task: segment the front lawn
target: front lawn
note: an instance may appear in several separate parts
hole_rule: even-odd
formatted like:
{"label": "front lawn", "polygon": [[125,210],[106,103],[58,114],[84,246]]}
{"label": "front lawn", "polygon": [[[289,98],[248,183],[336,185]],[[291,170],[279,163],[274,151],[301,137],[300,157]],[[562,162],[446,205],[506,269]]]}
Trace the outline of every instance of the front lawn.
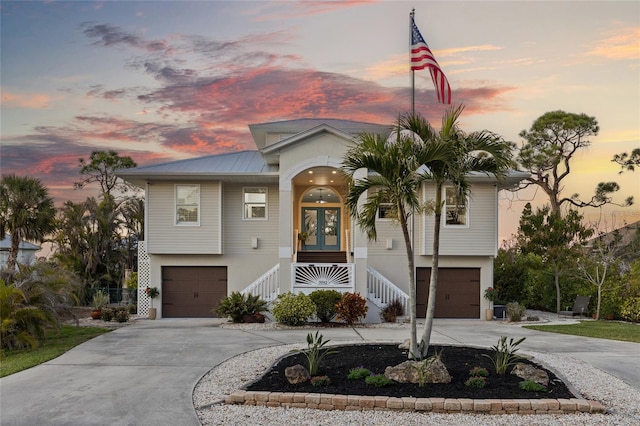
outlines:
{"label": "front lawn", "polygon": [[581,321],[577,324],[559,325],[528,325],[523,327],[535,330],[588,337],[625,341],[640,343],[640,324],[629,323],[613,321]]}
{"label": "front lawn", "polygon": [[0,377],[4,377],[17,372],[30,368],[55,358],[61,355],[76,346],[84,342],[112,330],[111,329],[95,327],[78,327],[69,325],[65,325],[60,328],[59,332],[51,331],[46,340],[35,350],[26,349],[11,351],[5,351],[0,364]]}

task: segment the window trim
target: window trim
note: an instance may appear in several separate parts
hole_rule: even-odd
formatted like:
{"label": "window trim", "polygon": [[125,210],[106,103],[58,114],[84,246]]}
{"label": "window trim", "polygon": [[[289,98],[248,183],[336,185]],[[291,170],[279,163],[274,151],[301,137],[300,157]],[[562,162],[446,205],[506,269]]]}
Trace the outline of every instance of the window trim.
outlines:
{"label": "window trim", "polygon": [[447,211],[448,206],[447,199],[447,189],[453,188],[453,186],[449,185],[448,186],[444,186],[442,190],[443,192],[442,196],[444,201],[444,205],[443,207],[444,213],[444,217],[443,226],[447,228],[469,228],[470,216],[470,202],[469,195],[465,196],[464,206],[465,210],[464,219],[465,217],[465,224],[451,224],[447,223]]}
{"label": "window trim", "polygon": [[[200,226],[201,212],[201,195],[202,193],[200,184],[174,184],[174,226]],[[183,205],[186,206],[191,206],[194,204],[179,204],[178,199],[178,187],[193,187],[197,188],[198,195],[197,204],[195,205],[197,209],[197,220],[193,222],[189,221],[190,222],[184,221],[180,222],[178,219],[178,207]]]}
{"label": "window trim", "polygon": [[[248,221],[264,221],[268,220],[268,187],[264,186],[248,186],[242,188],[242,216],[243,220]],[[264,206],[264,210],[265,212],[264,217],[247,217],[247,203],[245,199],[248,189],[263,189],[265,197]]]}

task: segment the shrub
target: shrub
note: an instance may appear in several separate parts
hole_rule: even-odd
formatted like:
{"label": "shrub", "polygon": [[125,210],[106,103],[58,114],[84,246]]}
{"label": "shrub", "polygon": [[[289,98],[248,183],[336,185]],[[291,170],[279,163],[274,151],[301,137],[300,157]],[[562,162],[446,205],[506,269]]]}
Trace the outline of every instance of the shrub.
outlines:
{"label": "shrub", "polygon": [[526,307],[524,305],[520,305],[517,301],[512,303],[508,303],[506,306],[507,315],[510,321],[515,322],[520,322],[526,311]]}
{"label": "shrub", "polygon": [[115,312],[113,308],[110,308],[106,307],[108,308],[103,308],[101,312],[101,319],[106,322],[110,322],[114,318]]}
{"label": "shrub", "polygon": [[485,377],[479,376],[474,376],[469,378],[469,379],[464,382],[465,386],[474,388],[479,389],[484,388],[486,384],[486,380]]}
{"label": "shrub", "polygon": [[382,318],[385,322],[396,322],[397,317],[404,315],[404,309],[401,301],[396,298],[387,304],[387,306],[382,310],[380,314]]}
{"label": "shrub", "polygon": [[532,380],[526,380],[519,383],[519,387],[524,390],[528,391],[537,392],[547,392],[547,388],[541,384],[538,383]]}
{"label": "shrub", "polygon": [[128,305],[128,313],[132,315],[137,313],[137,304],[130,304],[132,305]]}
{"label": "shrub", "polygon": [[489,374],[486,368],[482,367],[475,367],[469,371],[469,375],[473,377],[481,376],[483,377],[487,377]]}
{"label": "shrub", "polygon": [[368,385],[376,387],[383,387],[392,385],[395,382],[383,375],[371,375],[367,377],[366,376],[365,383]]}
{"label": "shrub", "polygon": [[347,324],[351,325],[358,321],[361,318],[365,316],[368,310],[365,299],[361,297],[359,293],[351,293],[347,292],[343,294],[341,299],[336,306],[337,315],[339,320],[344,320]]}
{"label": "shrub", "polygon": [[620,309],[620,315],[622,319],[634,322],[640,322],[640,297],[630,297],[623,302]]}
{"label": "shrub", "polygon": [[310,379],[310,382],[312,386],[321,387],[327,387],[331,382],[330,378],[327,376],[315,376]]}
{"label": "shrub", "polygon": [[371,375],[371,371],[361,366],[361,367],[354,368],[350,370],[348,375],[347,378],[353,380],[362,379],[367,377]]}
{"label": "shrub", "polygon": [[502,336],[497,344],[492,347],[494,351],[493,357],[486,354],[483,355],[491,360],[495,368],[497,374],[505,374],[508,367],[514,364],[520,357],[514,353],[518,350],[517,346],[527,338],[524,337],[514,343],[513,338],[511,338],[507,344],[507,336]]}
{"label": "shrub", "polygon": [[342,294],[335,290],[317,290],[312,292],[309,296],[314,304],[316,311],[316,315],[321,322],[326,323],[331,322],[336,315],[336,304],[342,299]]}
{"label": "shrub", "polygon": [[283,324],[294,326],[304,325],[309,317],[315,312],[315,306],[309,297],[302,293],[295,295],[289,292],[279,296],[272,309],[272,312],[276,321]]}
{"label": "shrub", "polygon": [[104,292],[100,290],[94,293],[91,304],[94,310],[100,310],[107,306],[108,305],[110,301],[109,294]]}
{"label": "shrub", "polygon": [[114,316],[116,321],[120,323],[123,323],[128,321],[130,317],[130,315],[127,308],[125,307],[119,307],[115,309],[115,314]]}
{"label": "shrub", "polygon": [[267,302],[261,299],[256,295],[246,294],[246,295],[239,292],[232,292],[230,295],[222,299],[217,307],[213,309],[214,312],[223,317],[230,317],[234,323],[241,323],[246,315],[252,315],[256,313],[262,312],[267,310]]}
{"label": "shrub", "polygon": [[325,356],[331,355],[336,353],[336,351],[331,349],[322,349],[330,340],[323,341],[323,337],[317,330],[314,336],[309,332],[307,338],[307,349],[301,351],[305,356],[307,358],[309,374],[313,376],[318,373],[319,366]]}
{"label": "shrub", "polygon": [[38,308],[25,304],[26,299],[24,293],[12,285],[6,285],[4,281],[0,278],[0,348],[5,349],[34,348],[38,346],[40,340],[44,337],[45,329],[51,324],[50,319]]}

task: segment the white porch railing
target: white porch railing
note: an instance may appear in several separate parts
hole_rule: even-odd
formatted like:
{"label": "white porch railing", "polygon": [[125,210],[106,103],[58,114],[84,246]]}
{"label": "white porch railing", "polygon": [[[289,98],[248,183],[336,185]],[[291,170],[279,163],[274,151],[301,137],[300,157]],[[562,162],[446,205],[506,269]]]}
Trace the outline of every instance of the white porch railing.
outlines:
{"label": "white porch railing", "polygon": [[293,293],[297,293],[302,292],[307,294],[313,291],[323,289],[331,289],[343,292],[355,292],[355,264],[325,264],[293,263],[291,280]]}
{"label": "white porch railing", "polygon": [[409,312],[409,296],[389,280],[372,267],[368,265],[367,270],[367,290],[369,295],[369,299],[377,306],[381,309],[384,309],[388,303],[396,299],[400,300],[406,316]]}
{"label": "white porch railing", "polygon": [[276,299],[280,292],[280,279],[279,274],[280,264],[278,263],[243,290],[240,292],[243,294],[247,294],[258,295],[262,299],[268,302],[270,302]]}

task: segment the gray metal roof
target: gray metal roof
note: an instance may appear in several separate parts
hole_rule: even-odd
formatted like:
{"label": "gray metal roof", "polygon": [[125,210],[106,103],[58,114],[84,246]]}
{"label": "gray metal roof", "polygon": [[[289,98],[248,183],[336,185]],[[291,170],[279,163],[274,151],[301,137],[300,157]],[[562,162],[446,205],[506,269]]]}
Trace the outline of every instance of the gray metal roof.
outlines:
{"label": "gray metal roof", "polygon": [[363,132],[372,133],[383,133],[389,129],[388,125],[329,118],[301,118],[303,119],[288,120],[276,122],[253,124],[248,125],[258,149],[264,147],[266,140],[266,135],[270,133],[293,134],[299,133],[324,125],[332,127],[340,131],[354,136]]}
{"label": "gray metal roof", "polygon": [[[19,244],[19,249],[24,250],[31,250],[36,251],[41,249],[41,247],[32,243],[21,240]],[[5,234],[4,238],[0,242],[0,251],[8,251],[11,246],[11,238],[10,234]]]}
{"label": "gray metal roof", "polygon": [[197,178],[212,178],[222,180],[226,179],[231,180],[235,177],[244,179],[261,175],[263,179],[272,176],[277,180],[278,172],[277,166],[267,164],[262,154],[257,151],[242,151],[175,161],[146,166],[142,166],[118,171],[117,175],[126,180],[140,186],[147,180],[185,180]]}

